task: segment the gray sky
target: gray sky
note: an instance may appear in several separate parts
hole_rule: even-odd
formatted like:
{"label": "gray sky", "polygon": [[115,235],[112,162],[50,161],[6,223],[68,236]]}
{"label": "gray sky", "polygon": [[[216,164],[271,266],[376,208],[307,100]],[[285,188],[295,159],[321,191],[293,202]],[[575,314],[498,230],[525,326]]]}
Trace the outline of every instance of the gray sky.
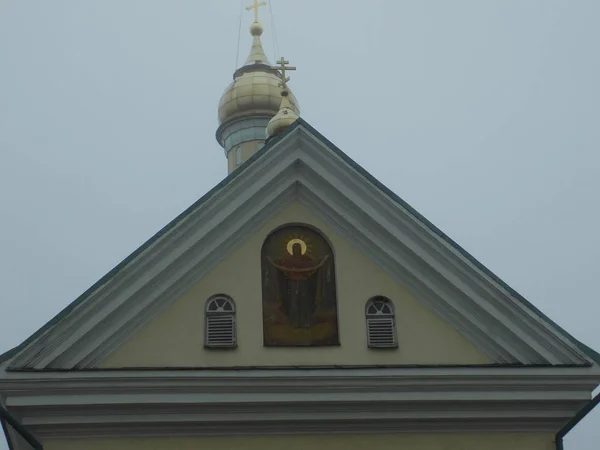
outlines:
{"label": "gray sky", "polygon": [[[577,338],[600,351],[598,281],[600,161],[599,150],[600,61],[598,57],[600,2],[596,0],[460,0],[416,1],[394,0],[272,0],[280,50],[298,69],[290,81],[307,121]],[[62,0],[42,1],[0,0],[0,220],[2,224],[0,266],[0,353],[21,342],[226,175],[226,160],[215,139],[217,103],[232,74],[236,59],[240,0]],[[567,449],[593,450],[600,439],[600,411],[595,412],[567,439]],[[250,44],[250,13],[244,14],[240,60],[246,57]],[[269,17],[263,41],[272,60],[273,48]]]}

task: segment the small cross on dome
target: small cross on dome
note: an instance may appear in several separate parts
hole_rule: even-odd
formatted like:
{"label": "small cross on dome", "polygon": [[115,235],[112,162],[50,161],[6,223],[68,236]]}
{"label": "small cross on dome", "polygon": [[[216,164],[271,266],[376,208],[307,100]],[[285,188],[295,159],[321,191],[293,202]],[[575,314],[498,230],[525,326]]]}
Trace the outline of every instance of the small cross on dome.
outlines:
{"label": "small cross on dome", "polygon": [[286,70],[290,70],[294,71],[298,69],[297,68],[292,66],[288,66],[286,65],[290,63],[282,57],[281,57],[279,61],[278,60],[279,66],[273,66],[272,68],[276,70],[280,70],[281,72],[281,77],[282,81],[279,85],[283,90],[287,90],[287,84],[290,80],[290,78],[286,76]]}

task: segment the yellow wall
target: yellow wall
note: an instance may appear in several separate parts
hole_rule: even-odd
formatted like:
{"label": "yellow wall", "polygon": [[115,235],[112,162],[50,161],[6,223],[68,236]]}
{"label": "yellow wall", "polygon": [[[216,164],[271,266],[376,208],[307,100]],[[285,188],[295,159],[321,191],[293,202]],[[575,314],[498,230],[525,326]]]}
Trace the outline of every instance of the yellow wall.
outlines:
{"label": "yellow wall", "polygon": [[239,166],[236,164],[237,160],[236,151],[237,147],[241,147],[242,158],[240,166],[259,150],[259,145],[264,144],[264,140],[253,140],[244,142],[239,145],[232,148],[229,152],[227,157],[228,159],[228,170],[230,174],[232,172]]}
{"label": "yellow wall", "polygon": [[[300,203],[294,203],[274,217],[179,300],[99,365],[103,368],[148,367],[280,366],[291,365],[472,364],[483,364],[492,362],[460,334],[423,305],[375,264],[335,233]],[[340,347],[284,348],[265,348],[263,344],[260,252],[263,241],[272,230],[280,225],[294,222],[307,223],[320,229],[330,240],[335,256],[337,286]],[[238,312],[238,348],[234,350],[204,350],[204,308],[206,299],[217,293],[228,294],[235,300]],[[396,309],[398,334],[400,346],[398,350],[371,350],[367,348],[364,310],[366,301],[374,295],[384,295],[393,300]]]}
{"label": "yellow wall", "polygon": [[310,449],[345,450],[361,450],[368,449],[391,450],[554,450],[553,438],[552,434],[481,434],[477,435],[445,434],[415,435],[406,434],[404,435],[355,435],[325,436],[294,436],[227,438],[143,439],[82,441],[47,441],[43,443],[45,450],[142,450],[232,450],[306,450]]}

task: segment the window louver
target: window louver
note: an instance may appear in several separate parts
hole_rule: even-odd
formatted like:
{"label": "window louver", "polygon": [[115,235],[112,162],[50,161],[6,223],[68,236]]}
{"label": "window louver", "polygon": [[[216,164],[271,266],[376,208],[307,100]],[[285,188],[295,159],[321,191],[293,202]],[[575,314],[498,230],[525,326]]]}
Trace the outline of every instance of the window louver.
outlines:
{"label": "window louver", "polygon": [[205,347],[218,347],[223,348],[227,347],[231,348],[236,346],[236,334],[235,307],[232,300],[226,297],[219,296],[211,299],[207,303],[205,312],[206,316],[205,343]]}
{"label": "window louver", "polygon": [[395,321],[394,308],[392,302],[385,297],[376,297],[368,301],[366,308],[367,335],[368,345],[371,348],[395,348],[398,346]]}
{"label": "window louver", "polygon": [[371,318],[367,319],[368,335],[368,343],[369,347],[382,347],[393,348],[397,346],[394,325],[394,317],[388,318]]}
{"label": "window louver", "polygon": [[206,342],[208,347],[231,347],[235,345],[235,320],[233,316],[229,314],[227,315],[223,315],[207,316],[207,337]]}

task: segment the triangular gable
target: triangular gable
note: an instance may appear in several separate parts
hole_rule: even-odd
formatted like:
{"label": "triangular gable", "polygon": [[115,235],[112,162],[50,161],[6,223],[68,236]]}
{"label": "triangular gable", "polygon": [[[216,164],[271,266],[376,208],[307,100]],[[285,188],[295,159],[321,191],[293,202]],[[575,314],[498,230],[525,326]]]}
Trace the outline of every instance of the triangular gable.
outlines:
{"label": "triangular gable", "polygon": [[[383,271],[374,261],[357,250],[352,243],[340,236],[301,202],[297,200],[287,205],[250,236],[229,255],[162,313],[99,364],[99,369],[147,369],[158,368],[181,369],[185,368],[278,367],[423,366],[474,366],[488,365],[493,362],[455,329],[425,306],[398,282]],[[337,306],[337,326],[342,345],[310,347],[310,351],[285,347],[265,346],[262,317],[263,283],[258,257],[265,241],[272,232],[282,226],[301,223],[316,229],[326,237],[334,252]],[[239,351],[201,351],[205,336],[205,300],[211,298],[217,292],[226,293],[236,304],[236,320]],[[399,351],[375,351],[366,345],[365,303],[375,293],[392,299],[396,312],[395,320]],[[235,273],[235,283],[230,282]]]}
{"label": "triangular gable", "polygon": [[304,121],[300,119],[282,135],[267,142],[266,146],[226,179],[146,243],[24,343],[0,357],[0,362],[10,360],[11,369],[93,368],[105,357],[165,309],[275,213],[292,200],[297,199],[309,207],[341,235],[345,236],[399,282],[406,286],[427,306],[462,333],[496,364],[587,365],[600,362],[600,355],[578,342],[505,284],[465,251],[349,158]]}

